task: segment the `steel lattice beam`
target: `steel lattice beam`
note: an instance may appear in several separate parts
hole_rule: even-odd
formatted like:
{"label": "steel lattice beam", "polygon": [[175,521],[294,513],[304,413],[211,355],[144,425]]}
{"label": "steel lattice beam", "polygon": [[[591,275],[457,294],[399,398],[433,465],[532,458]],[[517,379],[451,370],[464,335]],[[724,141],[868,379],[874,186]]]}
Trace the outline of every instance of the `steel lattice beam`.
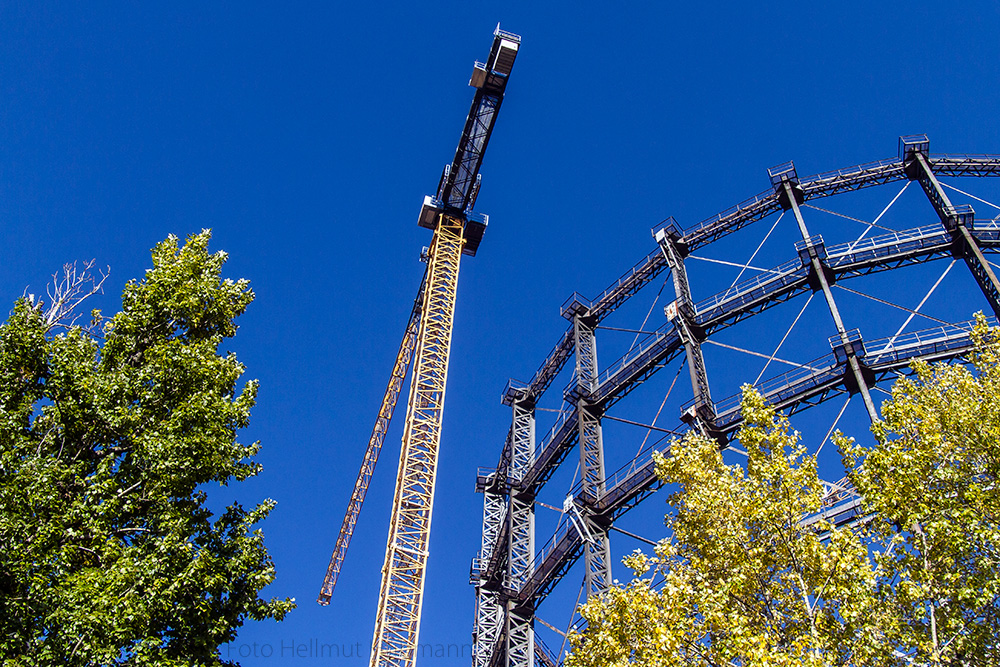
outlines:
{"label": "steel lattice beam", "polygon": [[426,282],[426,274],[422,279],[394,365],[355,485],[319,596],[318,603],[328,605],[340,574],[347,551],[378,460],[387,430],[395,409],[417,340]]}
{"label": "steel lattice beam", "polygon": [[487,490],[484,493],[484,508],[483,529],[480,555],[474,563],[470,578],[476,585],[476,618],[473,638],[474,648],[473,663],[474,667],[487,667],[490,663],[493,647],[501,636],[504,622],[504,608],[498,591],[489,589],[484,583],[480,570],[480,562],[489,562],[500,539],[501,528],[504,524],[504,516],[506,508],[506,499],[502,494]]}
{"label": "steel lattice beam", "polygon": [[[600,407],[592,402],[592,395],[597,385],[598,370],[596,337],[594,330],[595,323],[586,304],[575,300],[562,310],[565,317],[572,318],[576,353],[575,382],[567,398],[576,403],[577,428],[580,453],[580,472],[583,492],[599,498],[603,496],[605,474],[603,440],[601,420],[602,412]],[[579,524],[573,524],[578,531],[583,531],[585,565],[585,587],[588,599],[601,593],[612,583],[610,544],[606,527],[594,518],[588,508],[575,508]]]}
{"label": "steel lattice beam", "polygon": [[[507,570],[506,584],[508,588],[520,588],[533,572],[535,547],[534,499],[532,495],[513,491],[509,496],[508,517]],[[534,402],[528,395],[522,394],[512,405],[512,440],[510,466],[510,474],[515,485],[519,484],[524,475],[534,462],[535,450],[535,425]],[[532,667],[535,653],[534,640],[534,609],[532,605],[521,605],[514,601],[508,601],[506,607],[506,666],[511,667]]]}

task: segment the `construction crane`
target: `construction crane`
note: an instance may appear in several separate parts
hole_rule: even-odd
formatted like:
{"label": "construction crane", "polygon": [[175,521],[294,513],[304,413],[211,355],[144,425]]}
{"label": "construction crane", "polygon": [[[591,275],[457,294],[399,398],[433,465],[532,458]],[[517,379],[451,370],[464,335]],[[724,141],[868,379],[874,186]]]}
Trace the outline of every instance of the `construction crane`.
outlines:
{"label": "construction crane", "polygon": [[425,196],[417,224],[434,231],[426,256],[427,266],[388,384],[318,601],[322,604],[329,603],[411,359],[413,370],[377,613],[370,664],[376,666],[410,667],[415,663],[429,539],[457,285],[461,255],[475,256],[489,220],[485,215],[472,213],[481,182],[479,172],[519,47],[520,36],[501,30],[498,24],[487,62],[475,62],[470,84],[477,89],[452,163],[445,167],[435,196]]}

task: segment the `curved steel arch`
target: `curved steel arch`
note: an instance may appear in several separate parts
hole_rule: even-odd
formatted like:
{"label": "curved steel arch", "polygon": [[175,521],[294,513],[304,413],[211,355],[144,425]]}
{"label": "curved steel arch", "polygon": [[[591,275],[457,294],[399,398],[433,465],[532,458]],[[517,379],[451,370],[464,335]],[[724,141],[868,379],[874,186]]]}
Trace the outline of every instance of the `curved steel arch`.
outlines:
{"label": "curved steel arch", "polygon": [[[873,415],[868,388],[889,375],[905,372],[912,359],[951,360],[970,350],[971,321],[865,342],[857,331],[844,329],[829,287],[840,281],[947,257],[964,259],[995,315],[1000,316],[1000,285],[982,251],[1000,252],[1000,226],[994,221],[977,221],[970,206],[953,206],[936,177],[1000,177],[1000,155],[930,155],[926,135],[900,137],[898,157],[799,179],[791,163],[769,170],[773,188],[683,231],[670,219],[654,235],[659,245],[592,301],[574,293],[560,310],[570,324],[528,383],[509,382],[502,399],[515,414],[495,469],[479,471],[476,490],[484,494],[483,546],[472,567],[469,581],[477,587],[473,666],[559,664],[534,638],[534,610],[582,555],[586,561],[586,580],[592,593],[611,582],[607,532],[614,522],[658,488],[650,447],[616,473],[605,473],[600,427],[602,414],[672,360],[684,354],[696,396],[681,420],[725,442],[740,425],[738,396],[712,402],[701,358],[700,344],[714,334],[806,292],[824,293],[839,332],[831,340],[832,353],[758,385],[768,402],[792,414],[839,395],[862,393]],[[827,247],[820,236],[810,236],[798,208],[807,201],[896,181],[918,181],[936,211],[940,222]],[[699,302],[691,301],[683,259],[690,253],[779,211],[793,211],[802,234],[797,257]],[[627,353],[598,373],[594,351],[594,328],[668,268],[675,282],[678,315],[637,342]],[[564,521],[541,549],[534,549],[534,499],[574,447],[580,448],[582,479],[565,510],[574,520]],[[534,407],[575,354],[574,377],[561,396],[571,407],[535,445]],[[849,520],[856,503],[849,498],[826,510],[836,520]]]}

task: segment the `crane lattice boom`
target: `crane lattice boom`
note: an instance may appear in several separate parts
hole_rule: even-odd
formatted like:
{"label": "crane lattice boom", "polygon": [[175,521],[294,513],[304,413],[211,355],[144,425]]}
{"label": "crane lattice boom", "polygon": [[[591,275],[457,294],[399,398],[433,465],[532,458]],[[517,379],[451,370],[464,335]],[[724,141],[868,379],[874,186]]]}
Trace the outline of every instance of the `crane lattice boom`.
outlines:
{"label": "crane lattice boom", "polygon": [[418,334],[426,280],[426,273],[418,291],[382,402],[365,454],[321,590],[317,602],[328,606],[338,578],[372,477],[374,472],[389,424],[392,418],[405,377],[409,369]]}

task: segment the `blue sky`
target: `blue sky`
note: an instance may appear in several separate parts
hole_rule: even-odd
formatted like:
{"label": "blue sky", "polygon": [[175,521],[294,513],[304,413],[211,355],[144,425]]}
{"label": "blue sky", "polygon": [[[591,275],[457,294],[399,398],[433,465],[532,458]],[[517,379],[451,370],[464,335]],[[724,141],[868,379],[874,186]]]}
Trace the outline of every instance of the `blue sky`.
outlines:
{"label": "blue sky", "polygon": [[[468,564],[478,548],[482,501],[473,488],[476,467],[495,464],[510,415],[498,399],[508,377],[528,380],[565,326],[557,309],[573,290],[593,297],[654,247],[649,231],[671,214],[686,227],[768,187],[766,168],[793,158],[801,176],[895,155],[899,134],[928,133],[932,152],[1000,153],[996,3],[884,3],[563,3],[466,1],[430,3],[154,3],[101,5],[6,3],[0,8],[0,219],[5,229],[0,298],[10,304],[28,286],[37,294],[63,262],[92,259],[113,269],[101,307],[111,312],[124,281],[143,274],[156,241],[212,227],[215,247],[230,252],[227,276],[250,278],[257,295],[230,347],[261,382],[259,403],[244,439],[261,439],[264,473],[248,483],[214,492],[215,503],[273,498],[279,504],[263,528],[279,574],[267,594],[296,597],[300,606],[282,623],[247,624],[227,657],[270,648],[272,657],[242,657],[243,665],[270,665],[314,641],[363,651],[336,660],[295,657],[300,663],[361,665],[370,644],[399,443],[400,418],[389,437],[332,605],[321,609],[315,600],[420,276],[419,252],[431,236],[415,224],[419,206],[453,155],[473,91],[466,86],[474,60],[486,57],[496,22],[524,39],[485,161],[478,209],[492,220],[479,253],[462,267],[421,643],[468,645],[474,615]],[[986,305],[959,261],[926,306],[945,319],[965,319]],[[869,291],[913,308],[947,264],[888,274]],[[831,327],[818,299],[783,354],[802,363],[823,353]],[[724,341],[769,354],[802,302],[798,302]],[[674,374],[669,368],[615,410],[619,417],[650,422]],[[760,371],[759,360],[712,349],[708,373],[731,390]],[[871,337],[892,334],[906,315],[855,307],[845,295],[845,319]],[[841,213],[871,221],[901,187],[889,186],[828,203]],[[930,207],[914,185],[885,224],[901,229],[935,222]],[[607,325],[635,329],[650,311],[649,329],[662,325],[662,309],[651,308],[660,280]],[[577,568],[539,614],[564,628],[582,576]],[[703,256],[744,262],[767,230],[761,224]],[[661,531],[662,500],[653,498],[628,518],[626,528],[655,539]],[[691,270],[696,298],[732,281],[738,269],[705,264]],[[643,434],[616,423],[606,431],[610,462],[626,461]],[[810,211],[810,225],[838,240],[851,240],[864,226]],[[794,229],[783,226],[758,258],[766,267],[790,259]],[[840,404],[802,421],[803,437],[821,440]],[[598,341],[610,362],[631,340],[608,331]],[[958,183],[991,202],[1000,199],[996,182]],[[544,501],[558,505],[573,471],[564,470]],[[865,436],[853,403],[844,427]],[[539,510],[539,544],[555,522]],[[616,559],[637,544],[614,537]],[[470,664],[467,658],[435,658],[433,665]],[[676,425],[675,411],[658,423]]]}

